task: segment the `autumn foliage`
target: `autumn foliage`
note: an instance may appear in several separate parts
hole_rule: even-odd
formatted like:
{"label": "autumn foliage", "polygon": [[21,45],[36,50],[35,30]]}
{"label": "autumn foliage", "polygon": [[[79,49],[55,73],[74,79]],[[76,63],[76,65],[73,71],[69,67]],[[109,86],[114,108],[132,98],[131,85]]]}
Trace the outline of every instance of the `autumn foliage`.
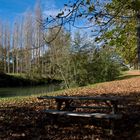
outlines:
{"label": "autumn foliage", "polygon": [[[9,140],[26,139],[41,140],[45,139],[49,140],[50,139],[67,139],[65,140],[74,139],[90,139],[94,137],[96,139],[110,139],[113,137],[108,136],[106,132],[101,127],[97,127],[93,125],[88,123],[89,121],[85,119],[80,121],[79,119],[65,118],[60,118],[59,121],[51,116],[47,116],[47,115],[41,111],[48,108],[48,100],[39,100],[35,97],[24,97],[26,98],[12,99],[14,98],[0,100],[0,139]],[[71,95],[80,96],[122,96],[135,99],[135,102],[123,102],[122,105],[128,108],[120,111],[124,114],[123,120],[117,122],[118,127],[116,131],[116,135],[112,139],[131,139],[138,140],[140,137],[139,133],[140,127],[140,123],[139,119],[140,115],[140,89],[139,84],[140,86],[140,80],[139,73],[129,73],[129,75],[126,75],[124,80],[120,80],[98,84],[95,86],[90,86],[79,88],[66,90],[58,93],[60,94],[71,96]],[[53,109],[54,102],[52,100],[51,104]],[[76,124],[72,122],[77,122]]]}

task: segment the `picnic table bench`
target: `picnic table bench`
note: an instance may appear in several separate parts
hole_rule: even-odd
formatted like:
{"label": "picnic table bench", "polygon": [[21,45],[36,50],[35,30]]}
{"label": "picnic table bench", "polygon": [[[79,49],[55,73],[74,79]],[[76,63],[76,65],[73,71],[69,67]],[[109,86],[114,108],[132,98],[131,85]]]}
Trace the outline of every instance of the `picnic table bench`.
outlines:
{"label": "picnic table bench", "polygon": [[[46,113],[54,115],[67,116],[75,117],[79,117],[95,119],[108,119],[111,123],[110,122],[111,126],[110,134],[113,134],[114,132],[114,124],[115,120],[121,119],[123,115],[118,112],[118,108],[119,102],[121,102],[125,100],[125,98],[119,97],[107,97],[95,96],[97,97],[91,96],[55,96],[41,96],[43,97],[38,97],[38,99],[44,99],[55,100],[56,105],[56,109],[51,109],[45,110]],[[81,102],[87,101],[91,101],[92,103],[96,102],[96,106],[95,104],[92,104],[92,106],[84,105],[78,105],[74,103],[77,101]],[[97,110],[96,112],[76,112],[76,108],[77,110],[78,108],[85,109],[92,109]],[[108,113],[102,112],[98,112],[98,109],[99,110],[110,110],[110,112]],[[104,103],[104,105],[102,106],[98,105],[98,103]]]}

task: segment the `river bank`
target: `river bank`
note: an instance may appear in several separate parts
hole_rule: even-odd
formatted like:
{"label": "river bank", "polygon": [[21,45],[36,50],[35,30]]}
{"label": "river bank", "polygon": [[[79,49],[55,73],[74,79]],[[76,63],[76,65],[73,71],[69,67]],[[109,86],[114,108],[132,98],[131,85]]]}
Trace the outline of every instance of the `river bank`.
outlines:
{"label": "river bank", "polygon": [[26,75],[22,74],[23,75],[19,74],[10,74],[0,73],[0,88],[7,87],[22,87],[35,86],[40,85],[51,84],[55,84],[63,82],[60,80],[47,78],[41,77],[30,77]]}
{"label": "river bank", "polygon": [[[67,122],[69,120],[64,118],[66,120],[66,123],[60,124],[50,124],[52,118],[47,119],[47,115],[41,111],[47,108],[47,101],[38,100],[36,94],[35,96],[21,97],[8,98],[4,98],[0,99],[0,139],[10,139],[14,140],[21,139],[51,139],[64,139],[68,140],[79,139],[92,139],[93,137],[97,139],[102,139],[106,140],[112,139],[112,137],[107,136],[102,129],[98,129],[100,128],[92,125],[83,125],[80,123],[76,125]],[[131,116],[129,115],[123,118],[119,124],[119,128],[117,130],[116,134],[113,138],[117,140],[130,139],[138,140],[140,137],[139,133],[140,127],[139,115],[140,115],[139,109],[140,89],[139,85],[140,83],[140,77],[130,77],[124,80],[120,80],[92,85],[84,87],[76,88],[43,94],[41,95],[48,95],[46,94],[53,95],[82,96],[118,96],[133,97],[137,99],[137,102],[133,103],[131,107],[127,110],[123,111],[126,115],[131,113]],[[123,103],[126,105],[128,104]],[[53,101],[52,104],[53,106]]]}

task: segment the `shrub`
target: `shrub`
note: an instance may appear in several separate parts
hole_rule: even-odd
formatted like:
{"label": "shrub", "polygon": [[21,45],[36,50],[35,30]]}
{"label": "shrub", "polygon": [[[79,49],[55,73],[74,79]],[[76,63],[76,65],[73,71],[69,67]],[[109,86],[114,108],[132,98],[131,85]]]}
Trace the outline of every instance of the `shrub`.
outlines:
{"label": "shrub", "polygon": [[[92,53],[92,55],[86,52],[79,53],[77,54],[78,56],[75,55],[75,57],[78,59],[74,59],[77,61],[75,73],[74,74],[73,70],[70,76],[71,76],[71,81],[72,85],[84,86],[90,84],[100,82],[108,81],[116,79],[120,74],[120,65],[116,58],[114,53],[110,49],[106,48],[100,48],[102,49],[94,50]],[[72,63],[71,65],[73,65]]]}

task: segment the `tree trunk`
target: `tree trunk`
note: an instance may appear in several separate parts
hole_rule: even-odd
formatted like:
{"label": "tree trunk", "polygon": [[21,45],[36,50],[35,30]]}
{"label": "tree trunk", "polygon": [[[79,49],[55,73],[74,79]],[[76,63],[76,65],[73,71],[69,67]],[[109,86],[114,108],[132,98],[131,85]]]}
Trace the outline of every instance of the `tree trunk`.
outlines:
{"label": "tree trunk", "polygon": [[140,10],[137,14],[137,43],[138,57],[138,69],[140,69]]}

